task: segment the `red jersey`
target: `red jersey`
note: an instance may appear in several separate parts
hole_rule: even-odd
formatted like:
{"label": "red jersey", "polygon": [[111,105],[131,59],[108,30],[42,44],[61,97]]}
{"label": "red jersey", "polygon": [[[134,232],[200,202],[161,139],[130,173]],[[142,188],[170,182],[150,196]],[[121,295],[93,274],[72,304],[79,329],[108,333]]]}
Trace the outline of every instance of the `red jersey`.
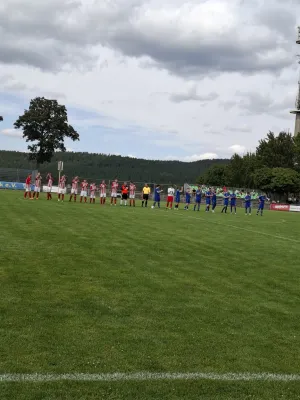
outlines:
{"label": "red jersey", "polygon": [[62,189],[64,189],[66,185],[66,179],[63,175],[63,177],[61,177],[59,183],[59,187]]}
{"label": "red jersey", "polygon": [[53,181],[53,180],[52,176],[48,174],[47,176],[48,182],[48,187],[52,187]]}
{"label": "red jersey", "polygon": [[123,194],[128,194],[128,186],[126,185],[122,185],[122,186],[121,190]]}
{"label": "red jersey", "polygon": [[106,192],[106,184],[105,183],[101,183],[99,187],[100,189],[100,194],[105,194]]}
{"label": "red jersey", "polygon": [[129,188],[130,194],[130,195],[134,196],[132,195],[135,195],[136,186],[134,184],[130,184]]}
{"label": "red jersey", "polygon": [[90,195],[94,196],[95,194],[96,189],[96,185],[92,184],[91,186],[90,184]]}
{"label": "red jersey", "polygon": [[82,181],[81,186],[82,191],[87,191],[88,183],[89,182],[83,182]]}
{"label": "red jersey", "polygon": [[117,193],[118,186],[119,186],[117,182],[114,181],[113,183],[112,181],[111,188],[112,193]]}
{"label": "red jersey", "polygon": [[35,181],[35,186],[38,188],[40,188],[41,184],[41,176],[36,176]]}
{"label": "red jersey", "polygon": [[25,183],[26,185],[30,185],[31,183],[31,176],[28,176],[26,179]]}
{"label": "red jersey", "polygon": [[73,179],[72,182],[72,189],[78,190],[76,189],[78,189],[78,185],[79,181],[77,179]]}

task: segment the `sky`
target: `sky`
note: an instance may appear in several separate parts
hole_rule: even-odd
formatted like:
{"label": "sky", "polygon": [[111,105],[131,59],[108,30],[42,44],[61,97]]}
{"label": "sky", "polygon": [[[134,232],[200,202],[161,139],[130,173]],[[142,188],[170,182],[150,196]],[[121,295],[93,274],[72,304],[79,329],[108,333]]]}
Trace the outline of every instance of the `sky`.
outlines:
{"label": "sky", "polygon": [[38,0],[6,0],[0,4],[0,113],[5,119],[0,125],[0,149],[25,151],[27,147],[21,133],[13,130],[13,122],[28,108],[30,99],[39,96],[57,100],[67,107],[70,122],[80,135],[80,142],[66,142],[67,150],[113,154],[152,159],[192,161],[210,158],[227,158],[236,152],[240,154],[254,150],[257,144],[270,130],[276,133],[294,130],[294,116],[288,112],[294,108],[297,91],[298,70],[297,55],[300,51],[295,42],[297,37],[297,15],[300,15],[300,3],[295,0],[201,0],[162,2],[158,0],[53,0],[46,2]]}

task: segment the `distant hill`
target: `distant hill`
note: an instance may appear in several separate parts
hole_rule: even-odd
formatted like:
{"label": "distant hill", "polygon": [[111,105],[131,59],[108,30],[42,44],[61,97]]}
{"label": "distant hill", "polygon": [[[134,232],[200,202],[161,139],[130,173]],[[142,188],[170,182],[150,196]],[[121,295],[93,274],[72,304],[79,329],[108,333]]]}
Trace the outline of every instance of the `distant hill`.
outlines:
{"label": "distant hill", "polygon": [[[70,152],[64,153],[56,153],[51,163],[47,164],[41,165],[39,170],[43,174],[50,172],[57,176],[57,162],[60,160],[64,162],[64,173],[70,178],[75,175],[91,180],[110,179],[117,177],[120,181],[128,180],[132,180],[136,182],[165,183],[181,184],[185,182],[195,182],[197,178],[201,175],[213,164],[226,164],[230,161],[226,159],[206,160],[191,162],[149,160],[111,155],[88,153]],[[11,151],[0,151],[0,168],[35,169],[35,163],[29,161],[27,153]]]}

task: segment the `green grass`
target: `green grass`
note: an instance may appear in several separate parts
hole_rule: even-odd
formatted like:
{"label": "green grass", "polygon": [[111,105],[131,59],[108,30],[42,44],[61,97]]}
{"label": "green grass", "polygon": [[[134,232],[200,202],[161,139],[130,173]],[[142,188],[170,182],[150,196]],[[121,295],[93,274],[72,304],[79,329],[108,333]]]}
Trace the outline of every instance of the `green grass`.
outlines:
{"label": "green grass", "polygon": [[[1,191],[0,196],[0,285],[0,373],[57,373],[164,372],[249,372],[300,373],[300,317],[299,276],[300,216],[296,213],[266,212],[263,218],[253,215],[247,218],[241,209],[236,215],[213,214],[152,209],[115,207],[85,204],[47,202],[43,197],[38,201],[23,200],[21,192]],[[0,383],[0,399],[196,399],[300,399],[300,383],[203,381],[91,382],[21,383]]]}

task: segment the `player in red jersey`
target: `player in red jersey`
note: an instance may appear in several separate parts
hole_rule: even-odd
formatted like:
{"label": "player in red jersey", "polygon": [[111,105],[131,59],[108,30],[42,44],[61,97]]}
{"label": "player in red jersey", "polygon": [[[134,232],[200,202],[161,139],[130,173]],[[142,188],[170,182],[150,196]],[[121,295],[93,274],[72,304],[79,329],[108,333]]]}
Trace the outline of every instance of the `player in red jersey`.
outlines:
{"label": "player in red jersey", "polygon": [[58,201],[64,201],[64,197],[66,192],[66,177],[64,174],[60,179],[59,183],[58,192]]}
{"label": "player in red jersey", "polygon": [[52,198],[52,194],[51,194],[53,182],[53,178],[51,174],[52,173],[48,173],[46,177],[47,181],[47,200],[53,199]]}
{"label": "player in red jersey", "polygon": [[105,180],[103,180],[99,187],[100,191],[100,204],[105,204],[106,198],[106,187]]}
{"label": "player in red jersey", "polygon": [[111,204],[112,206],[113,202],[116,207],[117,196],[117,192],[119,184],[118,185],[118,180],[116,179],[112,182],[111,187]]}
{"label": "player in red jersey", "polygon": [[84,198],[84,202],[86,203],[87,199],[87,193],[88,183],[85,179],[81,184],[81,190],[80,199],[80,203],[82,203],[82,199]]}
{"label": "player in red jersey", "polygon": [[130,206],[136,207],[135,206],[135,194],[136,188],[135,184],[131,181],[130,180],[129,190]]}
{"label": "player in red jersey", "polygon": [[76,200],[78,192],[78,186],[79,180],[78,176],[75,176],[72,181],[71,193],[69,201],[71,202],[73,197],[74,194],[74,202],[76,202]]}
{"label": "player in red jersey", "polygon": [[24,199],[28,198],[27,197],[27,193],[29,197],[31,200],[31,174],[29,174],[26,179],[25,182],[25,186]]}
{"label": "player in red jersey", "polygon": [[90,186],[90,203],[93,203],[91,202],[95,203],[95,193],[97,188],[95,183],[92,183]]}
{"label": "player in red jersey", "polygon": [[35,178],[35,185],[34,189],[33,198],[39,199],[39,197],[41,186],[41,180],[42,178],[40,173],[37,173],[36,177]]}

